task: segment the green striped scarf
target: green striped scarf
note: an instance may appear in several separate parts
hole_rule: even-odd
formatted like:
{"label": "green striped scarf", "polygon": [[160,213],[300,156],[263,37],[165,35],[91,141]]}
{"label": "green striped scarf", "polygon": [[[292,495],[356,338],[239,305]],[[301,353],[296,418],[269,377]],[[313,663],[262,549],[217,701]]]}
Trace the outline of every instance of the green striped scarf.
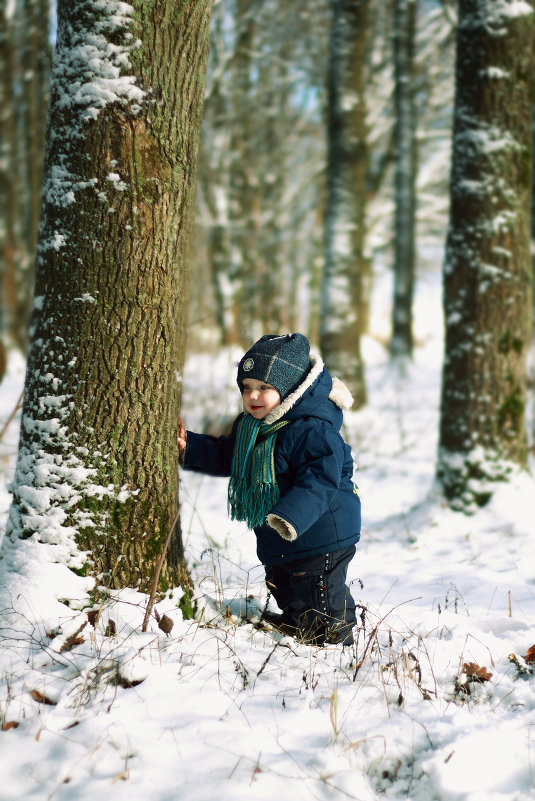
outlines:
{"label": "green striped scarf", "polygon": [[270,425],[255,419],[250,414],[245,414],[238,424],[234,449],[228,492],[228,508],[231,519],[246,521],[249,527],[253,528],[262,524],[270,510],[277,502],[280,496],[275,474],[274,459],[275,442],[278,431],[291,422],[281,420]]}

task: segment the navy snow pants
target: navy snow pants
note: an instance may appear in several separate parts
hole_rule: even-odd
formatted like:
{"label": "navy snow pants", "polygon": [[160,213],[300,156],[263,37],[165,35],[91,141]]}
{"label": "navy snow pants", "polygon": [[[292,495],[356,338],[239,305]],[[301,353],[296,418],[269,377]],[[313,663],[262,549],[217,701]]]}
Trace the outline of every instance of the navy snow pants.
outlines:
{"label": "navy snow pants", "polygon": [[356,551],[355,545],[346,549],[312,557],[280,563],[266,567],[266,584],[283,613],[282,622],[299,630],[299,635],[309,643],[320,645],[326,642],[347,645],[353,644],[352,628],[356,623],[355,602],[346,583],[346,579],[348,566]]}

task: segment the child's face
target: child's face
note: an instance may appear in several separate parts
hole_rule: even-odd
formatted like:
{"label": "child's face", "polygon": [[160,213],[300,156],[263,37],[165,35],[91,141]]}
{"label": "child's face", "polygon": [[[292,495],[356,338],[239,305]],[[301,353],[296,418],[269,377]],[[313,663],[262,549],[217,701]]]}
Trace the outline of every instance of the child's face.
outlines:
{"label": "child's face", "polygon": [[244,410],[249,413],[256,419],[264,419],[270,411],[280,404],[281,400],[280,393],[272,386],[263,382],[250,378],[243,380],[243,394],[242,392]]}

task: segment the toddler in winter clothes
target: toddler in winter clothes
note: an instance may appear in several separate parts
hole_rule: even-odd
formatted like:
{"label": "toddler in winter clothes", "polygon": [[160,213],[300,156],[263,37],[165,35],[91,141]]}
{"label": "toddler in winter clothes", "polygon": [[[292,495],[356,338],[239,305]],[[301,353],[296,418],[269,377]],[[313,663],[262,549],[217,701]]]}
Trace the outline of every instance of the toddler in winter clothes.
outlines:
{"label": "toddler in winter clothes", "polygon": [[264,612],[264,620],[278,629],[311,644],[338,643],[349,645],[353,643],[352,628],[355,624],[355,603],[346,584],[347,569],[360,536],[360,501],[357,489],[352,480],[353,462],[350,449],[340,434],[344,409],[350,408],[353,400],[346,386],[328,373],[319,355],[311,349],[307,338],[299,333],[280,336],[263,335],[239,361],[237,379],[243,400],[243,412],[235,420],[229,437],[215,437],[187,431],[181,420],[178,444],[185,469],[221,476],[229,476],[228,505],[231,518],[245,521],[257,536],[257,553],[266,570],[266,583],[283,614]]}

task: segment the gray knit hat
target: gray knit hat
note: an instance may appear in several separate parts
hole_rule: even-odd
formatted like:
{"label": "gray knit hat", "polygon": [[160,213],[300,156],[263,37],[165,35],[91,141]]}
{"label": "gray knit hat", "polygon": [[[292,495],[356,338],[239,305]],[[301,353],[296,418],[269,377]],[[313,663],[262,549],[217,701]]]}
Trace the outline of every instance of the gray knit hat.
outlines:
{"label": "gray knit hat", "polygon": [[295,390],[310,369],[310,344],[307,338],[300,334],[296,333],[279,336],[266,335],[257,341],[244,355],[240,361],[238,367],[237,382],[241,392],[243,389],[243,382],[245,378],[250,378],[265,382],[273,386],[279,391],[282,400]]}

